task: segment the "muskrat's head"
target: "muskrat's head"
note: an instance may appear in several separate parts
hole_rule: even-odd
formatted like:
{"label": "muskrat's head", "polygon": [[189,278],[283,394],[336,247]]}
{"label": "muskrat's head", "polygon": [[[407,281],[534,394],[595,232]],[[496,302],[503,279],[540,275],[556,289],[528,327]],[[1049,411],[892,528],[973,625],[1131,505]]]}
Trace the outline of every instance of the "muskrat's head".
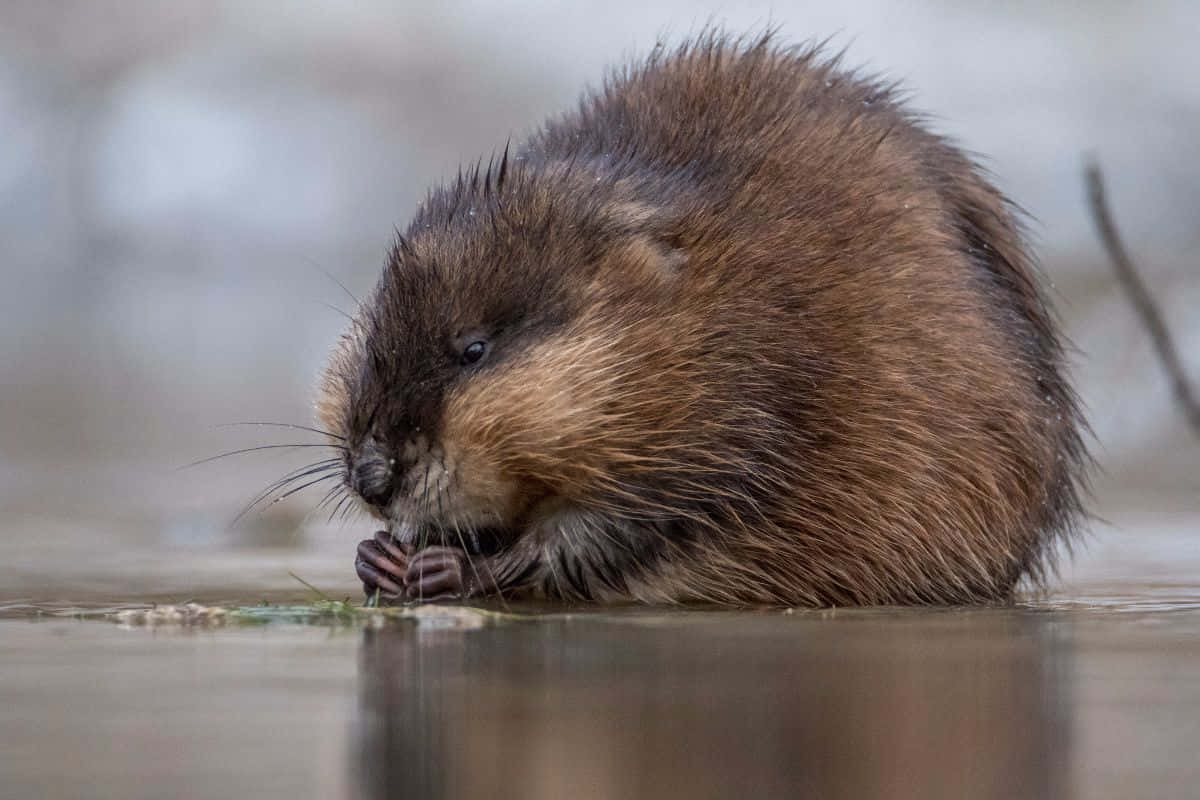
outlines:
{"label": "muskrat's head", "polygon": [[557,502],[606,502],[638,491],[629,471],[649,470],[656,458],[643,451],[679,417],[687,389],[667,391],[681,338],[690,335],[663,318],[664,299],[679,291],[684,252],[657,209],[623,198],[620,184],[552,171],[462,177],[457,184],[431,194],[390,255],[382,277],[337,348],[324,375],[317,410],[325,430],[345,440],[347,486],[399,537],[454,541],[462,534],[511,543],[535,509]]}

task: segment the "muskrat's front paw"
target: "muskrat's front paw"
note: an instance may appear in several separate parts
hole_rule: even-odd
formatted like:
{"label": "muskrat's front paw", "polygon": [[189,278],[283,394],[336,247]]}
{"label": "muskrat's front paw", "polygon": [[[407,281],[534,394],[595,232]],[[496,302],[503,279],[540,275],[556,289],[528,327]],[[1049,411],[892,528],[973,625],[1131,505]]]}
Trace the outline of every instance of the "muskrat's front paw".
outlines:
{"label": "muskrat's front paw", "polygon": [[391,534],[386,531],[378,531],[374,538],[361,541],[358,546],[355,566],[357,574],[362,582],[368,602],[395,602],[404,600],[404,577],[409,565],[410,553],[392,538]]}
{"label": "muskrat's front paw", "polygon": [[417,553],[410,558],[404,578],[406,599],[412,600],[458,599],[468,595],[465,578],[465,569],[468,556],[462,549],[440,546],[431,546]]}

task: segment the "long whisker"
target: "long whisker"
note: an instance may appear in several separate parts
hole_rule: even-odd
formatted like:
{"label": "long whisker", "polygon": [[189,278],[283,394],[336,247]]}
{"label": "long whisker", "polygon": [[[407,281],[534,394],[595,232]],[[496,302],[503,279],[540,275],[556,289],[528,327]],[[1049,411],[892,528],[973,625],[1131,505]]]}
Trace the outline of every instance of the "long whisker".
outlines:
{"label": "long whisker", "polygon": [[[503,593],[500,583],[497,579],[491,565],[491,559],[485,559],[484,566],[487,570],[491,579],[495,589],[506,609],[508,608],[506,599]],[[503,522],[498,513],[494,512],[491,514],[496,518],[497,527],[504,528]]]}
{"label": "long whisker", "polygon": [[566,599],[566,595],[562,589],[562,585],[549,552],[547,548],[543,547],[543,558],[549,569],[559,595],[560,599]]}
{"label": "long whisker", "polygon": [[234,519],[231,524],[235,524],[275,492],[285,488],[289,484],[313,475],[323,473],[337,473],[334,471],[340,470],[341,458],[335,458],[302,467],[273,482],[256,496]]}
{"label": "long whisker", "polygon": [[243,421],[239,422],[223,423],[213,426],[220,428],[226,427],[247,426],[260,426],[285,428],[305,431],[319,434],[340,441],[345,441],[345,437],[333,433],[322,429],[308,426],[294,424],[263,421]]}
{"label": "long whisker", "polygon": [[[462,531],[456,519],[452,523],[457,537],[479,585],[482,589],[484,583],[475,563],[476,560],[469,551]],[[498,583],[488,564],[488,559],[481,554],[480,558],[484,558],[484,565],[487,569],[497,593],[506,610],[508,610],[508,604]],[[473,526],[468,531],[478,550],[479,544],[478,535]],[[443,516],[441,506],[441,488],[439,484],[438,500],[439,506],[439,519]],[[445,462],[443,457],[441,464],[443,474],[445,474]],[[427,493],[427,484],[423,492],[423,502]],[[425,477],[427,481],[430,468],[427,467]]]}
{"label": "long whisker", "polygon": [[[454,528],[458,539],[466,557],[467,562],[469,563],[476,580],[481,588],[484,586],[482,578],[475,564],[475,559],[468,550],[463,534],[456,520]],[[478,543],[478,539],[472,530],[474,540]],[[503,595],[500,594],[501,599],[503,603]],[[499,593],[499,587],[497,586],[497,590]]]}
{"label": "long whisker", "polygon": [[[421,497],[422,515],[423,520],[429,520],[430,516],[429,499],[429,486],[430,464],[426,461],[424,474],[422,480],[423,484]],[[416,540],[415,544],[418,551],[426,546],[428,541],[428,532],[434,523],[427,523],[423,525],[413,526],[416,533]],[[441,519],[440,478],[439,476],[438,491],[438,501],[439,511],[437,524],[440,531]]]}
{"label": "long whisker", "polygon": [[302,520],[301,525],[307,524],[313,516],[323,508],[341,489],[343,484],[339,482],[326,492],[322,499],[307,512]]}
{"label": "long whisker", "polygon": [[296,443],[292,444],[276,444],[237,449],[195,461],[176,468],[176,471],[184,470],[224,458],[236,455],[266,450],[320,447],[344,450],[341,446],[322,443]]}
{"label": "long whisker", "polygon": [[308,464],[293,470],[270,484],[259,494],[258,499],[284,487],[288,483],[322,471],[331,471],[341,464],[341,458],[332,458]]}
{"label": "long whisker", "polygon": [[501,585],[497,579],[494,571],[492,568],[490,558],[483,558],[483,565],[486,570],[503,607],[507,611],[511,611]]}
{"label": "long whisker", "polygon": [[321,305],[353,322],[354,318],[350,314],[338,307],[323,301],[318,301]]}
{"label": "long whisker", "polygon": [[334,506],[327,520],[327,524],[332,524],[334,519],[342,509],[345,504],[351,499],[351,495],[348,492],[344,492],[338,502]]}
{"label": "long whisker", "polygon": [[339,492],[344,490],[344,487],[341,483],[332,487],[323,498],[316,505],[313,510],[314,512],[320,510],[332,501],[332,500]]}
{"label": "long whisker", "polygon": [[[338,477],[335,475],[323,475],[323,476],[293,488],[274,498],[270,503],[263,507],[263,510],[283,500],[299,491],[314,485]],[[238,518],[233,521],[235,523],[250,510],[246,510]]]}
{"label": "long whisker", "polygon": [[313,465],[307,465],[291,472],[272,482],[247,503],[231,523],[234,524],[274,492],[286,486],[291,482],[304,478],[319,471],[332,468],[332,464],[319,464]]}
{"label": "long whisker", "polygon": [[341,509],[339,516],[339,523],[344,525],[347,521],[350,513],[354,510],[353,495],[347,492],[344,500],[348,501],[345,505],[339,504],[339,508]]}
{"label": "long whisker", "polygon": [[428,500],[428,482],[430,471],[430,466],[427,461],[426,464],[423,479],[423,485],[421,497],[421,504],[423,515],[427,519],[429,515]]}
{"label": "long whisker", "polygon": [[356,307],[361,307],[362,303],[342,282],[331,273],[326,270],[318,264],[308,259],[311,263],[332,281],[355,303]]}
{"label": "long whisker", "polygon": [[271,506],[304,489],[319,483],[336,478],[337,475],[328,474],[311,481],[305,483],[299,486],[292,488],[276,497],[271,502]]}

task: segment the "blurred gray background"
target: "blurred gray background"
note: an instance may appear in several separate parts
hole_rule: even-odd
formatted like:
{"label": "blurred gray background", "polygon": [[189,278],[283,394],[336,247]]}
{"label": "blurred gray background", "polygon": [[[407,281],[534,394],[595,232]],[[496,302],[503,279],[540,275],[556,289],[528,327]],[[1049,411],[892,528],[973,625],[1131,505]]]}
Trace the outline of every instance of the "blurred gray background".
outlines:
{"label": "blurred gray background", "polygon": [[179,472],[176,466],[232,448],[313,439],[285,431],[215,426],[245,420],[309,423],[315,376],[345,320],[322,304],[352,305],[328,273],[359,295],[370,289],[395,226],[402,226],[428,185],[574,103],[582,86],[600,80],[607,66],[646,52],[661,35],[674,42],[713,19],[739,31],[776,23],[790,41],[828,37],[855,64],[902,80],[939,129],[985,157],[999,184],[1037,219],[1032,231],[1077,351],[1074,370],[1095,430],[1097,522],[1059,587],[1067,598],[1194,585],[1200,562],[1200,442],[1182,424],[1143,329],[1116,285],[1088,217],[1080,176],[1085,153],[1101,159],[1119,226],[1167,316],[1194,380],[1200,380],[1200,79],[1200,4],[1193,2],[799,2],[702,4],[673,1],[463,3],[73,0],[6,0],[0,6],[0,593],[9,598],[158,593],[172,596],[294,587],[288,569],[334,592],[351,592],[353,545],[369,525],[332,526],[309,512],[321,493],[298,495],[231,529],[229,522],[262,485],[307,460],[306,451],[254,453]]}

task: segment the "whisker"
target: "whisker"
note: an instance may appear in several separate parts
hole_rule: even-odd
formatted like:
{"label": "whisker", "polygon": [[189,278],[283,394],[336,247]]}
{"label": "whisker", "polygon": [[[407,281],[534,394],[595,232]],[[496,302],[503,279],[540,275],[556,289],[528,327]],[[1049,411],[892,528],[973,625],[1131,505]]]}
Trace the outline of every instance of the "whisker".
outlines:
{"label": "whisker", "polygon": [[243,421],[239,422],[223,423],[213,426],[220,428],[242,426],[260,426],[286,428],[305,431],[315,433],[341,441],[346,441],[345,437],[333,433],[325,430],[309,426],[286,423],[282,423],[263,421]]}
{"label": "whisker", "polygon": [[336,475],[324,475],[316,479],[305,483],[297,487],[294,487],[273,499],[270,505],[273,505],[304,489],[314,485],[337,477]]}
{"label": "whisker", "polygon": [[[437,488],[437,501],[438,509],[439,531],[443,519],[444,521],[444,510],[442,500],[442,495],[444,491],[444,487],[441,484],[440,479]],[[426,545],[428,538],[426,535]]]}
{"label": "whisker", "polygon": [[340,469],[341,459],[330,459],[323,462],[319,462],[301,467],[273,482],[256,496],[234,519],[230,525],[234,525],[264,501],[273,493],[282,489],[291,483],[319,473],[331,473]]}
{"label": "whisker", "polygon": [[340,466],[341,458],[334,458],[308,464],[293,470],[270,484],[258,496],[266,495],[284,487],[289,482],[323,471],[331,471]]}
{"label": "whisker", "polygon": [[307,524],[311,519],[318,512],[336,495],[343,485],[340,482],[332,487],[322,498],[317,504],[306,513],[302,520],[301,525]]}
{"label": "whisker", "polygon": [[350,494],[346,491],[334,506],[327,520],[327,524],[332,524],[335,517],[345,504],[350,498]]}
{"label": "whisker", "polygon": [[350,513],[355,510],[352,493],[347,492],[344,501],[349,501],[344,504],[346,505],[338,504],[341,509],[339,517],[339,524],[343,525],[347,523]]}
{"label": "whisker", "polygon": [[354,318],[350,314],[334,305],[323,301],[317,301],[321,305],[353,322]]}
{"label": "whisker", "polygon": [[544,561],[549,569],[554,582],[560,599],[566,599],[566,595],[562,589],[562,585],[547,547],[543,547],[542,553]]}
{"label": "whisker", "polygon": [[[483,558],[483,565],[489,576],[497,595],[506,611],[510,611],[511,609],[508,604],[501,585],[497,579],[494,571],[491,565],[491,558]],[[476,548],[480,547],[477,540]]]}
{"label": "whisker", "polygon": [[326,270],[318,264],[308,259],[318,269],[332,281],[355,303],[356,307],[361,307],[362,303],[342,282],[331,273]]}
{"label": "whisker", "polygon": [[[470,565],[476,580],[482,589],[483,585],[482,578],[475,564],[475,559],[468,549],[462,532],[456,520],[454,524],[454,528],[467,560]],[[473,530],[469,532],[476,543],[476,549],[478,549],[478,539]],[[501,594],[501,598],[503,602],[503,595]],[[497,585],[497,591],[500,591]]]}
{"label": "whisker", "polygon": [[180,471],[231,456],[264,450],[320,447],[344,450],[341,446],[322,443],[296,443],[294,444],[276,444],[237,449],[202,459],[177,467],[175,471]]}
{"label": "whisker", "polygon": [[[463,550],[467,553],[467,557],[477,581],[482,588],[484,583],[475,563],[476,559],[469,552],[463,533],[457,521],[453,520],[452,524]],[[509,610],[508,603],[491,567],[489,558],[480,554],[497,595],[505,609]],[[474,526],[470,526],[467,532],[475,546],[476,550],[481,550],[479,535]],[[439,518],[444,516],[441,499],[442,493],[442,488],[439,484],[438,498]],[[443,456],[441,463],[443,474],[445,474],[445,462]],[[425,477],[428,478],[428,466]]]}
{"label": "whisker", "polygon": [[313,510],[314,512],[320,510],[329,503],[330,503],[337,494],[345,488],[342,484],[338,484],[331,489],[327,493],[316,505]]}
{"label": "whisker", "polygon": [[430,466],[428,462],[426,462],[423,480],[423,485],[421,499],[422,510],[425,518],[428,518],[428,482],[430,471]]}

